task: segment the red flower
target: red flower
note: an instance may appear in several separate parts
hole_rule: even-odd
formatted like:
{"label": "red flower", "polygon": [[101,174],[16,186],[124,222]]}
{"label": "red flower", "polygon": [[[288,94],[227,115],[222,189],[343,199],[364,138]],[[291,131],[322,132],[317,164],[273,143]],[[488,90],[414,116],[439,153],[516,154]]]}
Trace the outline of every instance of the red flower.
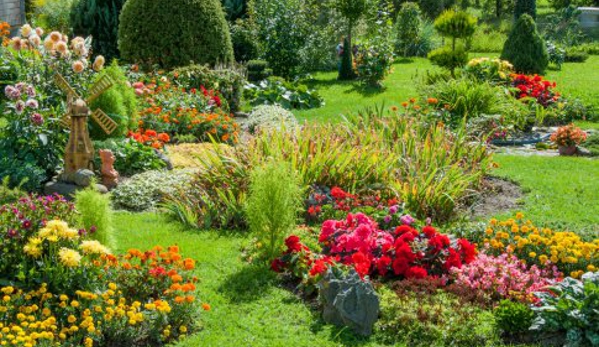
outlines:
{"label": "red flower", "polygon": [[428,245],[434,249],[437,252],[441,251],[444,248],[449,246],[450,242],[449,238],[445,235],[441,234],[436,234],[429,240]]}
{"label": "red flower", "polygon": [[154,277],[156,278],[167,275],[167,274],[166,270],[162,267],[157,267],[149,270],[149,274]]}
{"label": "red flower", "polygon": [[278,258],[276,259],[274,259],[271,264],[271,269],[276,272],[278,273],[282,272],[285,266],[285,263]]}
{"label": "red flower", "polygon": [[402,226],[398,226],[395,230],[396,235],[398,236],[402,235],[406,233],[411,233],[413,229],[410,226],[406,225],[400,225]]}
{"label": "red flower", "polygon": [[391,264],[392,260],[391,258],[385,255],[378,259],[376,264],[377,266],[378,272],[381,276],[385,276],[388,272],[388,268]]}
{"label": "red flower", "polygon": [[319,275],[325,272],[328,268],[327,263],[324,259],[319,259],[315,261],[313,266],[312,267],[309,272],[309,275],[312,277]]}
{"label": "red flower", "polygon": [[302,248],[302,244],[300,243],[300,239],[298,236],[292,235],[285,240],[286,247],[287,246],[289,251],[294,253],[299,252],[300,252]]}
{"label": "red flower", "polygon": [[458,239],[458,244],[464,263],[468,264],[469,263],[475,260],[477,253],[476,247],[469,242],[468,240],[464,239]]}
{"label": "red flower", "polygon": [[449,255],[444,265],[445,270],[449,270],[454,267],[459,268],[461,268],[462,264],[461,260],[460,255],[455,249],[451,248],[449,250]]}
{"label": "red flower", "polygon": [[358,252],[353,254],[351,258],[354,265],[354,267],[357,273],[362,277],[367,276],[370,270],[371,263],[367,256],[363,253],[362,252]]}
{"label": "red flower", "polygon": [[348,195],[347,193],[340,188],[338,187],[333,187],[331,190],[331,196],[336,199],[338,200],[342,200],[346,198]]}
{"label": "red flower", "polygon": [[435,228],[431,226],[425,226],[422,230],[426,237],[429,238],[433,237],[437,232]]}
{"label": "red flower", "polygon": [[427,270],[422,267],[418,266],[413,266],[408,269],[405,273],[405,277],[409,279],[411,278],[420,279],[427,278],[428,274]]}

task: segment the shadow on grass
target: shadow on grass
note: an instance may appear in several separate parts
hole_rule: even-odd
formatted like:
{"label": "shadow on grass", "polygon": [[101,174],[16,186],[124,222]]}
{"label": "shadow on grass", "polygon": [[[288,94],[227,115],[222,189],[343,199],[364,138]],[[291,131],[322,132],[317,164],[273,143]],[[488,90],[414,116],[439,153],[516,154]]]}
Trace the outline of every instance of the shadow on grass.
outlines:
{"label": "shadow on grass", "polygon": [[339,343],[344,346],[362,346],[367,344],[371,342],[371,337],[362,336],[355,333],[348,327],[339,327],[332,325],[327,324],[322,318],[320,310],[312,310],[315,319],[313,324],[311,325],[310,330],[314,333],[322,331],[325,326],[330,326],[331,328],[329,339],[334,342]]}
{"label": "shadow on grass", "polygon": [[276,274],[266,266],[256,265],[248,265],[241,268],[235,273],[228,276],[217,290],[226,297],[233,303],[241,303],[254,301],[264,296],[276,283]]}

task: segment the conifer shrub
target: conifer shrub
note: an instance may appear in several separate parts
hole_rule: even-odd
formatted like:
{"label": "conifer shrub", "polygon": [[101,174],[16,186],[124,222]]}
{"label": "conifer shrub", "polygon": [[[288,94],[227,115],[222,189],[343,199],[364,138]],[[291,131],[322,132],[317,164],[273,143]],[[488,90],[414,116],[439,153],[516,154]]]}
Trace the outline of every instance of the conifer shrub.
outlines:
{"label": "conifer shrub", "polygon": [[549,63],[549,58],[545,42],[540,35],[533,19],[530,15],[524,14],[518,19],[505,44],[500,59],[509,61],[513,65],[515,70],[520,73],[531,74],[543,74]]}
{"label": "conifer shrub", "polygon": [[536,20],[536,0],[516,0],[515,2],[514,13],[514,17],[516,21],[524,14],[528,14],[529,15],[534,19]]}
{"label": "conifer shrub", "polygon": [[229,30],[221,4],[219,0],[171,0],[167,1],[145,0],[128,0],[121,11],[119,33],[119,49],[123,58],[129,61],[140,63],[149,66],[156,64],[166,68],[170,68],[187,65],[191,63],[215,65],[218,63],[227,64],[234,61],[232,44]]}
{"label": "conifer shrub", "polygon": [[71,24],[75,35],[86,37],[91,35],[93,37],[92,48],[95,55],[102,55],[109,60],[120,57],[117,44],[119,21],[119,15],[126,0],[81,0],[73,6],[71,12]]}
{"label": "conifer shrub", "polygon": [[439,16],[434,23],[435,30],[442,36],[450,41],[449,45],[435,50],[429,53],[429,58],[433,63],[449,70],[450,70],[453,77],[455,69],[465,65],[468,60],[468,55],[465,49],[458,45],[458,40],[468,40],[475,33],[477,21],[476,18],[465,12],[457,12],[453,10],[448,10]]}

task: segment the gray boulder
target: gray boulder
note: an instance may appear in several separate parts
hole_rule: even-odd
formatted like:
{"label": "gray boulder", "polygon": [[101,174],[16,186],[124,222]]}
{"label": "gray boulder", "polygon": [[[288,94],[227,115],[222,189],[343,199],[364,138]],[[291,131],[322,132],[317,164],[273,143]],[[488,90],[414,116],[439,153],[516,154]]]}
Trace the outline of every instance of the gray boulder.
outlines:
{"label": "gray boulder", "polygon": [[372,334],[373,327],[378,317],[380,308],[379,299],[371,283],[362,280],[353,268],[347,276],[337,276],[330,268],[318,285],[320,290],[320,297],[323,304],[323,318],[327,323],[339,326],[347,326],[359,334],[367,336]]}

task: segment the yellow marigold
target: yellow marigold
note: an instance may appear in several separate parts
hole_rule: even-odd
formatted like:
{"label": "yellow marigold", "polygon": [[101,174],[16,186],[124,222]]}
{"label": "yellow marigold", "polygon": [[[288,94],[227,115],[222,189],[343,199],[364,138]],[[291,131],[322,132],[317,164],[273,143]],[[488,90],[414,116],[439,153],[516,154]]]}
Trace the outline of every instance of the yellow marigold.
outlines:
{"label": "yellow marigold", "polygon": [[62,264],[67,267],[75,267],[79,266],[82,257],[81,256],[77,251],[67,248],[64,247],[59,250],[59,257]]}
{"label": "yellow marigold", "polygon": [[79,249],[85,254],[98,254],[100,255],[104,254],[108,254],[110,253],[107,247],[106,247],[99,242],[95,240],[87,240],[80,243]]}

